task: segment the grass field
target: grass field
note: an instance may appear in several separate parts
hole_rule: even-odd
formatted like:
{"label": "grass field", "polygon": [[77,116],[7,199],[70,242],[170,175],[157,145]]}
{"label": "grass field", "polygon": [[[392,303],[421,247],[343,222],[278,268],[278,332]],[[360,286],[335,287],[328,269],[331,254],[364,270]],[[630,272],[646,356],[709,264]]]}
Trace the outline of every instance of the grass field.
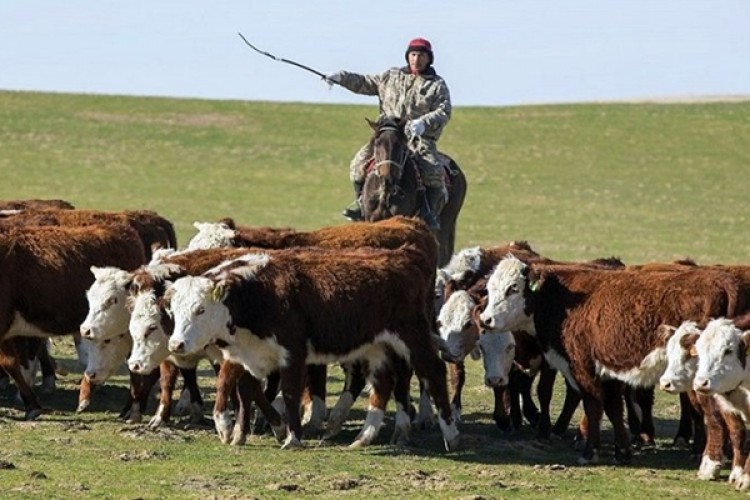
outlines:
{"label": "grass field", "polygon": [[[671,447],[678,407],[675,397],[657,393],[658,447],[637,452],[631,467],[612,466],[611,433],[605,432],[601,466],[578,468],[571,440],[538,442],[528,427],[518,436],[506,436],[493,426],[491,392],[481,385],[481,363],[470,362],[462,430],[463,446],[458,452],[443,453],[439,430],[415,431],[411,447],[397,448],[387,444],[393,425],[388,419],[377,444],[364,450],[346,450],[362,422],[365,401],[360,400],[343,434],[324,444],[311,435],[303,452],[282,452],[271,436],[254,437],[243,448],[220,445],[208,420],[205,428],[186,430],[180,425],[153,432],[119,422],[116,415],[124,402],[126,382],[122,374],[97,393],[88,414],[76,415],[78,369],[69,342],[59,342],[54,352],[71,373],[58,381],[58,393],[44,400],[51,411],[35,422],[22,422],[22,412],[6,399],[0,400],[0,480],[3,496],[13,497],[206,498],[259,498],[307,496],[477,498],[520,497],[722,497],[735,493],[723,482],[706,483],[695,480],[696,465],[684,450]],[[458,227],[457,248],[526,239],[545,257],[582,260],[614,255],[630,264],[690,257],[701,263],[750,263],[745,176],[750,165],[750,102],[676,104],[600,104],[456,109],[440,144],[465,170],[470,187]],[[174,222],[181,244],[194,234],[192,223],[231,216],[241,224],[314,228],[345,223],[338,213],[352,198],[347,165],[355,150],[370,137],[364,118],[375,118],[376,107],[264,103],[0,92],[0,199],[63,198],[84,209],[153,209]],[[209,408],[214,400],[207,369],[201,380]],[[331,405],[342,381],[339,371],[331,374]]]}

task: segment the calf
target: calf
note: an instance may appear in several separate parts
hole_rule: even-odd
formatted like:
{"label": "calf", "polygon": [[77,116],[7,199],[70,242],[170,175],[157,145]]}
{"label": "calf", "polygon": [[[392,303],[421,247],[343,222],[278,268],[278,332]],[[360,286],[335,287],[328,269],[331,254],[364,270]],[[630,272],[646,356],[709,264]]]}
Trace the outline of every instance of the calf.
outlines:
{"label": "calf", "polygon": [[[750,369],[747,362],[747,353],[750,348],[750,331],[742,330],[750,326],[747,316],[734,321],[724,318],[715,319],[709,322],[703,332],[698,336],[694,336],[685,343],[696,352],[698,359],[698,365],[692,387],[699,393],[713,396],[724,410],[738,413],[750,419]],[[747,490],[750,486],[750,460],[746,460],[741,476],[734,482],[737,490]]]}
{"label": "calf", "polygon": [[[407,244],[395,250],[372,249],[352,250],[307,250],[273,255],[251,254],[229,266],[221,266],[203,276],[177,279],[167,295],[175,323],[175,331],[169,343],[171,352],[192,353],[211,343],[216,343],[229,359],[239,362],[259,379],[278,368],[289,421],[285,448],[301,446],[299,408],[305,364],[366,359],[370,367],[369,373],[384,385],[392,384],[391,374],[384,378],[379,372],[389,358],[387,348],[411,363],[419,378],[426,383],[440,413],[439,420],[446,448],[450,450],[457,446],[458,434],[447,396],[444,366],[430,341],[431,320],[425,307],[430,296],[430,280],[434,275],[434,261],[418,248]],[[381,426],[383,402],[366,422],[361,434],[374,433]],[[405,418],[405,408],[398,408],[397,423]]]}
{"label": "calf", "polygon": [[[44,337],[75,333],[86,314],[86,301],[85,292],[93,280],[90,270],[91,265],[115,265],[127,269],[134,269],[145,261],[143,246],[136,232],[128,226],[113,225],[109,226],[69,227],[29,227],[0,230],[0,341],[16,336],[37,336]],[[39,415],[41,408],[33,392],[23,380],[17,363],[5,357],[3,366],[17,383],[26,407],[26,418],[33,419]]]}
{"label": "calf", "polygon": [[[717,315],[735,314],[748,308],[740,293],[741,283],[736,277],[721,271],[697,268],[681,272],[655,272],[584,270],[547,270],[541,273],[529,273],[529,266],[514,258],[506,258],[495,268],[488,282],[488,306],[480,315],[483,325],[496,330],[525,329],[537,337],[549,363],[563,373],[568,380],[581,394],[589,428],[589,438],[580,461],[586,463],[594,460],[599,443],[599,421],[603,408],[613,425],[616,438],[615,458],[619,462],[629,461],[631,452],[628,437],[622,419],[621,389],[614,385],[618,380],[634,386],[654,386],[666,366],[665,341],[657,332],[659,324],[691,319],[704,322]],[[612,386],[612,391],[602,390],[605,384]]]}
{"label": "calf", "polygon": [[[182,370],[194,370],[201,359],[208,358],[214,365],[222,364],[221,352],[214,346],[209,346],[204,350],[191,355],[171,354],[168,349],[168,339],[172,332],[173,326],[167,315],[163,314],[162,299],[167,281],[191,274],[199,274],[230,258],[245,254],[247,250],[229,249],[177,254],[171,258],[182,265],[174,263],[146,266],[133,274],[131,296],[128,301],[131,314],[129,329],[134,345],[128,363],[131,370],[137,373],[147,373],[162,366],[162,394],[158,410],[149,425],[154,428],[169,418],[172,395],[176,373],[173,367],[178,367]],[[276,436],[283,437],[280,415],[266,400],[259,382],[248,374],[235,374],[231,367],[227,366],[219,370],[217,384],[217,399],[214,411],[214,420],[221,440],[237,445],[245,442],[249,426],[249,403],[254,400],[272,426]],[[229,382],[230,377],[249,389],[240,393],[237,423],[233,432],[227,415],[225,389],[232,393],[236,384]],[[192,397],[194,415],[202,415],[202,400],[199,393]]]}
{"label": "calf", "polygon": [[[695,423],[696,432],[695,445],[702,454],[702,458],[698,474],[699,479],[709,480],[718,479],[722,464],[723,447],[727,433],[733,447],[732,469],[729,478],[729,483],[735,483],[740,479],[747,456],[743,449],[745,440],[745,426],[740,415],[734,411],[729,411],[718,402],[716,396],[697,393],[692,389],[698,365],[698,358],[693,347],[701,331],[695,321],[685,321],[678,328],[662,325],[659,332],[669,339],[666,344],[667,360],[667,367],[660,379],[661,390],[688,398],[698,417]],[[707,434],[704,427],[708,427]]]}

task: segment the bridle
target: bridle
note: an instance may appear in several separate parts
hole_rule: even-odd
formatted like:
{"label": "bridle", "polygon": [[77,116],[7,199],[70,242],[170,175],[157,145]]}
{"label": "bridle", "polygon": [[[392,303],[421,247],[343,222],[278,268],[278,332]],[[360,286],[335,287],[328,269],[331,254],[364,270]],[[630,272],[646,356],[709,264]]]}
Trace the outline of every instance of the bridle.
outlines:
{"label": "bridle", "polygon": [[[407,160],[409,156],[408,148],[402,147],[400,158],[398,160],[388,159],[378,161],[373,164],[373,169],[376,173],[381,165],[391,165],[398,168],[399,178],[403,171]],[[378,135],[384,132],[389,131],[398,134],[402,131],[397,126],[388,124],[383,126],[378,129]]]}

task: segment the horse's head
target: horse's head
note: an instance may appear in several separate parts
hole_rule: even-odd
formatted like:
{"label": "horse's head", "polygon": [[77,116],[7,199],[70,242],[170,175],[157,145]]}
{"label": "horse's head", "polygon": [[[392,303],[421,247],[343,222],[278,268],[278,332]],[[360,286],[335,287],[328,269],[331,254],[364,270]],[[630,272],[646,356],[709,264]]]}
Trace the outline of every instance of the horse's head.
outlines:
{"label": "horse's head", "polygon": [[389,117],[382,117],[376,122],[367,120],[374,132],[371,140],[374,160],[373,171],[382,179],[390,179],[392,184],[397,184],[400,179],[410,153],[408,148],[406,135],[404,129],[406,120]]}

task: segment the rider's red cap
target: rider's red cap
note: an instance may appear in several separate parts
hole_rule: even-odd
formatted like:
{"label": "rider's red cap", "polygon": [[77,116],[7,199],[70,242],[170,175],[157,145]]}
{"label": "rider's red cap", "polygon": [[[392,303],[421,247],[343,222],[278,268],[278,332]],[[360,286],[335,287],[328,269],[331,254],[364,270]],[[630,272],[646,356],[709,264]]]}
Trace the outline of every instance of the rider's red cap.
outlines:
{"label": "rider's red cap", "polygon": [[408,56],[409,52],[415,51],[419,51],[426,52],[429,56],[429,64],[432,64],[434,60],[434,55],[432,49],[431,43],[427,40],[423,38],[415,38],[410,41],[407,48],[405,56],[408,63]]}

